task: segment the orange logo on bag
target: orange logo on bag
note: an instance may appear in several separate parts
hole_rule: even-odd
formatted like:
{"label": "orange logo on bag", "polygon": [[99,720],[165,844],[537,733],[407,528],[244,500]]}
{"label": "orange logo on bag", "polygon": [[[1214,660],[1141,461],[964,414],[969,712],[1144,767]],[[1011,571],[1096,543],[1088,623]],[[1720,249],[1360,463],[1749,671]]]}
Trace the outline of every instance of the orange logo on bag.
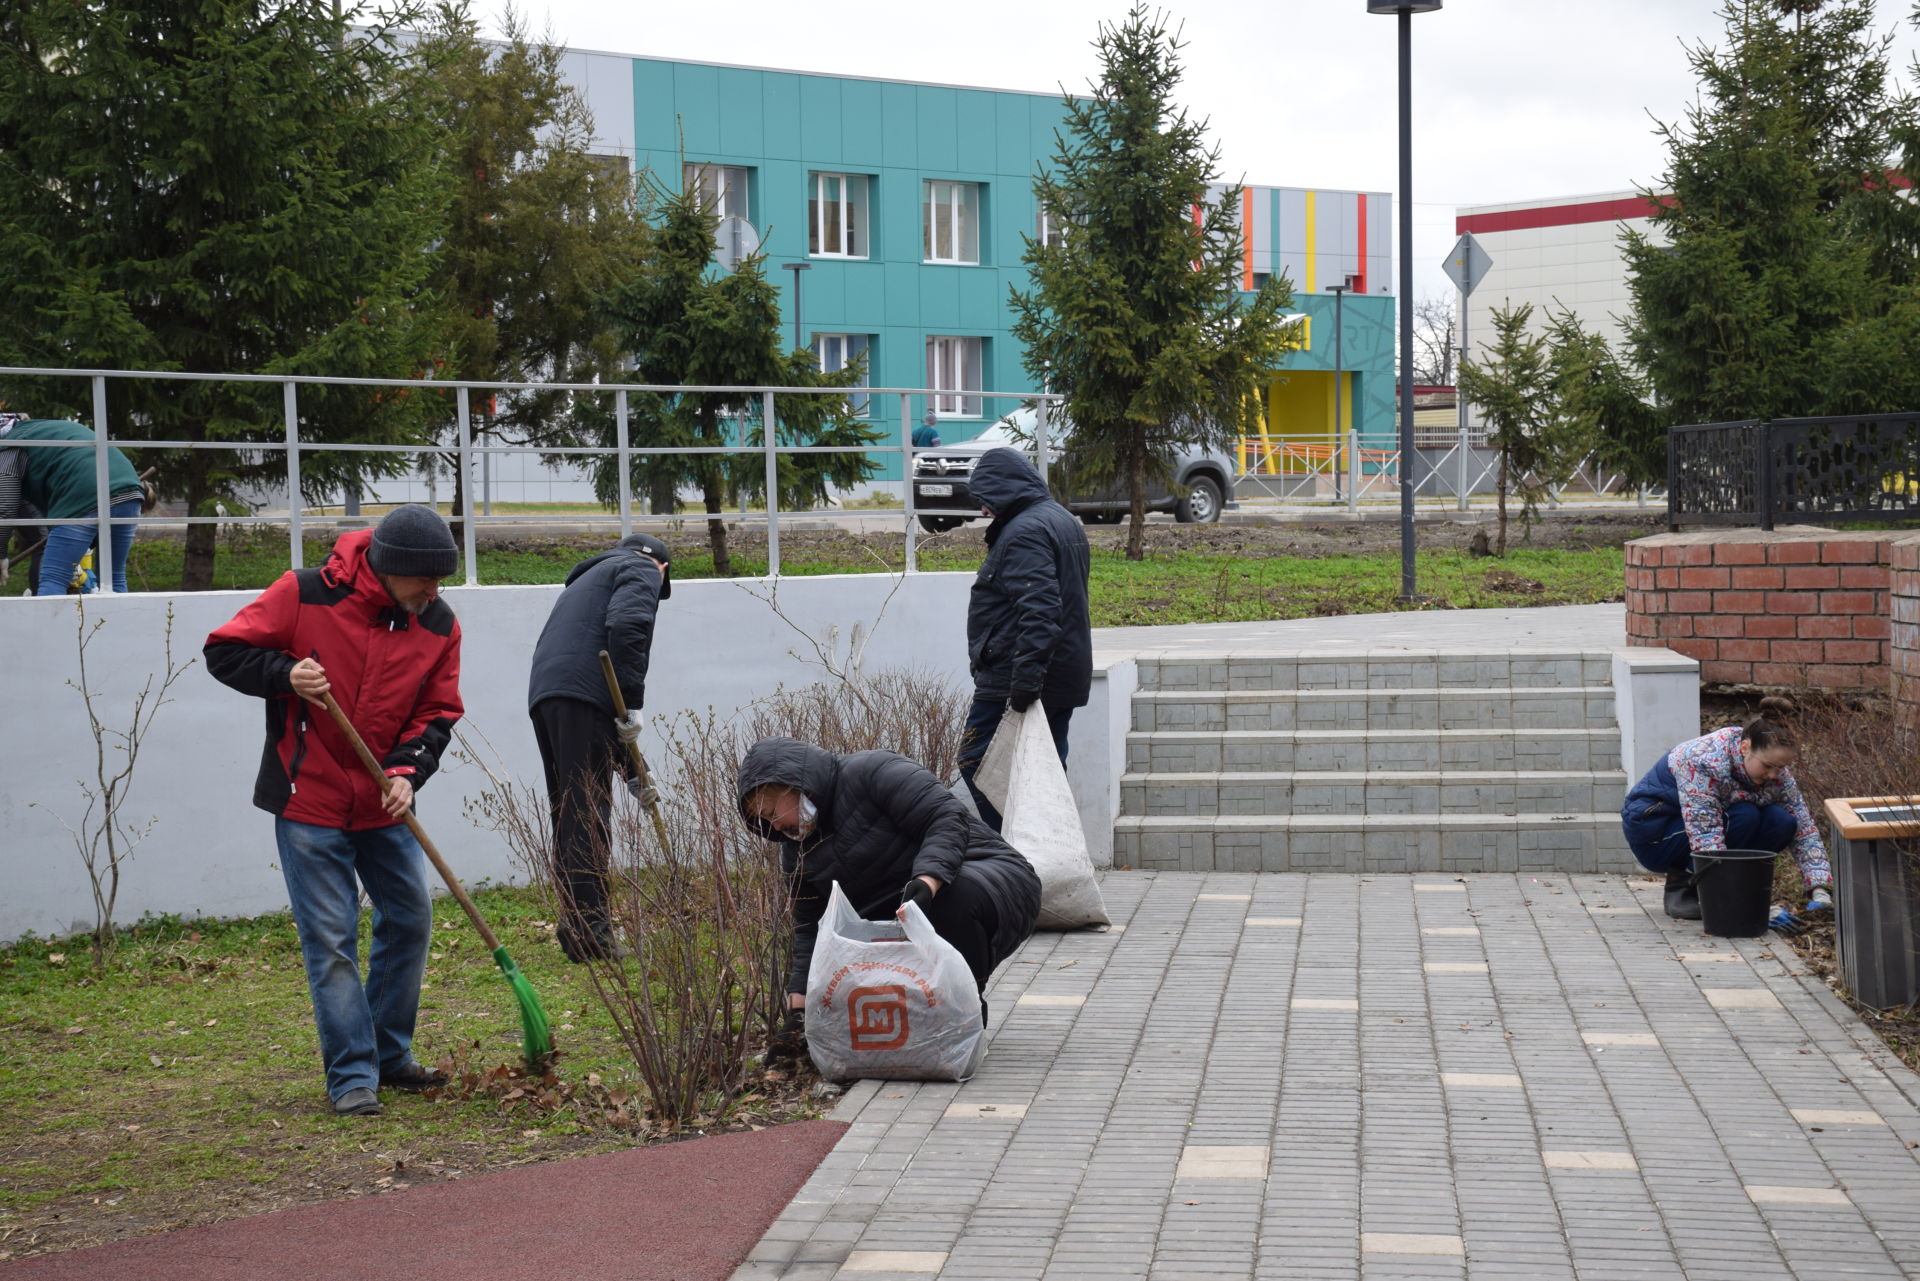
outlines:
{"label": "orange logo on bag", "polygon": [[908,1013],[905,987],[900,985],[853,988],[847,995],[851,1048],[855,1051],[877,1051],[897,1049],[904,1045],[908,1037]]}

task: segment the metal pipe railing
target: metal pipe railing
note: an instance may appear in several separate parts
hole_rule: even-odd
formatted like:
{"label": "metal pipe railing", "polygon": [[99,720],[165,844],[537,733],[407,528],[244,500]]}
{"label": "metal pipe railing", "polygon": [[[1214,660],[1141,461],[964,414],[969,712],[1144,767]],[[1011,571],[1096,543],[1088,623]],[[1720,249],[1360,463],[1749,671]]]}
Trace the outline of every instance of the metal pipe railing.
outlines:
{"label": "metal pipe railing", "polygon": [[[778,463],[781,455],[838,454],[896,454],[900,457],[907,573],[918,571],[913,476],[916,451],[911,442],[914,397],[929,405],[952,388],[872,387],[856,389],[862,396],[898,395],[901,414],[900,443],[846,446],[782,445],[777,434],[779,396],[848,396],[846,388],[497,381],[426,378],[407,379],[24,367],[0,367],[0,377],[87,378],[91,387],[94,441],[18,441],[8,446],[94,449],[101,590],[111,591],[111,527],[138,523],[143,517],[113,518],[108,503],[108,457],[111,448],[187,450],[210,449],[259,454],[286,451],[287,515],[169,516],[163,520],[171,525],[288,525],[290,564],[303,564],[305,528],[310,519],[324,525],[349,518],[306,513],[301,482],[303,455],[319,452],[425,455],[449,455],[458,481],[466,584],[476,584],[477,527],[481,522],[594,524],[617,521],[622,537],[632,531],[631,467],[635,458],[764,454],[765,511],[746,510],[673,514],[672,519],[735,520],[763,518],[767,523],[769,575],[780,573],[779,521],[783,518],[829,519],[864,514],[856,511],[780,511]],[[109,438],[107,387],[110,380],[278,384],[284,428],[280,440],[220,441]],[[474,509],[474,459],[528,453],[549,457],[618,459],[618,512],[610,515],[478,515]],[[401,444],[314,441],[300,433],[299,392],[300,387],[354,387],[454,391],[454,441]],[[472,392],[553,391],[614,397],[615,443],[610,446],[557,446],[477,443],[473,435]],[[636,392],[675,395],[712,393],[758,398],[764,441],[758,446],[656,446],[632,442],[630,394]],[[1064,398],[1050,393],[968,391],[984,402],[1007,401],[1037,404],[1036,461],[1043,478],[1047,471],[1047,406]],[[48,517],[0,520],[0,527],[48,524]]]}

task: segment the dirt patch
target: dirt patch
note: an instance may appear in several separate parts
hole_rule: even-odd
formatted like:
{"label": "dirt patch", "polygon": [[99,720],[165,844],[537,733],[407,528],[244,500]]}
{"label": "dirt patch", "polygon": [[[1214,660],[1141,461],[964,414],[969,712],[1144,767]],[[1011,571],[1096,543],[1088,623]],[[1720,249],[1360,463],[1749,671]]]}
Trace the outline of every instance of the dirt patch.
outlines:
{"label": "dirt patch", "polygon": [[[1163,521],[1149,522],[1144,541],[1149,555],[1239,553],[1262,556],[1284,555],[1305,558],[1397,552],[1400,535],[1397,520],[1185,525]],[[1643,517],[1614,514],[1553,517],[1536,525],[1530,540],[1522,540],[1516,525],[1510,533],[1510,548],[1582,550],[1619,546],[1629,540],[1663,532],[1660,513],[1652,512]],[[897,531],[790,529],[783,522],[780,537],[783,558],[801,560],[850,555],[870,555],[889,565],[900,560],[902,538]],[[606,548],[605,536],[543,536],[487,538],[490,547],[539,555],[586,554]],[[1416,523],[1417,546],[1423,551],[1464,551],[1487,522],[1422,519]],[[920,548],[984,554],[987,523],[983,519],[939,534],[920,534]],[[765,555],[765,528],[744,522],[729,527],[729,550],[740,556]],[[1090,545],[1096,548],[1124,549],[1128,533],[1124,524],[1086,527]],[[707,540],[690,525],[673,537],[677,548],[703,549]]]}

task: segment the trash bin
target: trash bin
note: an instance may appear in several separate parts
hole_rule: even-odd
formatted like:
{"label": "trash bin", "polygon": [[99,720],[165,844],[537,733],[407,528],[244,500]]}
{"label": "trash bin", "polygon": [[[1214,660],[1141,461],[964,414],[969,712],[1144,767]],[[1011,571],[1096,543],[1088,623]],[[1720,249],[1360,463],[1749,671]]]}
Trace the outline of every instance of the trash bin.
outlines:
{"label": "trash bin", "polygon": [[1729,938],[1757,938],[1767,931],[1777,851],[1727,850],[1692,854],[1704,933]]}
{"label": "trash bin", "polygon": [[1836,892],[1836,943],[1842,979],[1855,1000],[1876,1010],[1920,1002],[1920,854],[1920,797],[1829,799],[1825,807],[1831,826]]}

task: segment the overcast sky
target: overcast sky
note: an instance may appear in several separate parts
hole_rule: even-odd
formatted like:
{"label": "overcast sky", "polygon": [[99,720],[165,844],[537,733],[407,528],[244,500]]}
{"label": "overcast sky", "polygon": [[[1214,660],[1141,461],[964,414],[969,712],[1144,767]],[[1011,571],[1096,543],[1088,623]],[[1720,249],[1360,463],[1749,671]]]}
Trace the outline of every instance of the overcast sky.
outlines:
{"label": "overcast sky", "polygon": [[[1421,296],[1452,290],[1437,266],[1455,241],[1454,214],[1458,206],[1616,191],[1657,182],[1664,161],[1652,121],[1676,119],[1694,92],[1683,43],[1721,39],[1715,0],[1448,0],[1442,10],[1413,18],[1415,279]],[[1124,16],[1125,0],[964,0],[960,3],[809,4],[790,0],[726,0],[713,4],[637,4],[600,0],[523,0],[518,10],[559,44],[611,52],[1024,90],[1084,90],[1097,68],[1090,42],[1099,23]],[[1185,0],[1166,9],[1184,27],[1186,80],[1179,97],[1194,116],[1209,119],[1227,179],[1262,184],[1394,192],[1397,174],[1396,19],[1368,15],[1363,0]],[[1916,46],[1903,0],[1881,1],[1881,25],[1897,34],[1896,68],[1905,83]]]}

